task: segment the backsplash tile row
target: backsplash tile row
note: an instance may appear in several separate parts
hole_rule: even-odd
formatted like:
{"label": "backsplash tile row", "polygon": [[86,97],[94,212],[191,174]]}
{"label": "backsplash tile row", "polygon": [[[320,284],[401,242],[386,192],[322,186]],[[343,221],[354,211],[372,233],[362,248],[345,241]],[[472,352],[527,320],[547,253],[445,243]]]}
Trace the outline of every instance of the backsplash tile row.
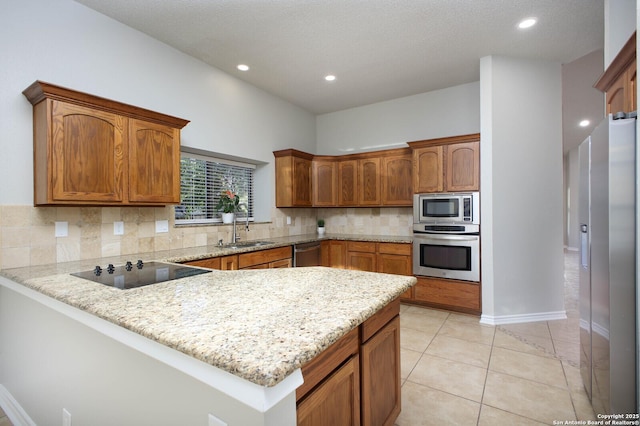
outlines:
{"label": "backsplash tile row", "polygon": [[[0,205],[0,269],[97,258],[202,246],[217,244],[220,239],[229,243],[232,233],[232,225],[175,226],[173,206],[140,208],[134,207],[38,207],[19,205]],[[316,233],[316,219],[323,218],[328,233],[392,235],[411,235],[411,208],[353,208],[321,209],[272,209],[271,222],[251,224],[247,235],[242,223],[237,228],[241,239],[264,239]],[[55,237],[55,222],[68,222],[68,237]],[[155,233],[155,220],[168,220],[169,233]],[[124,235],[114,235],[114,224],[117,220],[124,222]],[[287,224],[287,216],[291,217],[291,224]]]}

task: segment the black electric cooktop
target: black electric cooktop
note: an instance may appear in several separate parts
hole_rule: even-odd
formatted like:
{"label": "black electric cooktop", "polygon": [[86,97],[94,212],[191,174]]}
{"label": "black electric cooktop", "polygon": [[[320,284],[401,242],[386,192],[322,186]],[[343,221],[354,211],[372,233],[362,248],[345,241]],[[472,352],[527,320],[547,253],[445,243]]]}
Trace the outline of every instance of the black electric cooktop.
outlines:
{"label": "black electric cooktop", "polygon": [[208,270],[181,265],[158,262],[151,262],[145,263],[140,260],[136,263],[128,262],[122,266],[115,267],[110,263],[105,269],[97,265],[93,270],[73,273],[71,275],[86,279],[119,289],[128,289],[135,288],[157,283],[212,272]]}

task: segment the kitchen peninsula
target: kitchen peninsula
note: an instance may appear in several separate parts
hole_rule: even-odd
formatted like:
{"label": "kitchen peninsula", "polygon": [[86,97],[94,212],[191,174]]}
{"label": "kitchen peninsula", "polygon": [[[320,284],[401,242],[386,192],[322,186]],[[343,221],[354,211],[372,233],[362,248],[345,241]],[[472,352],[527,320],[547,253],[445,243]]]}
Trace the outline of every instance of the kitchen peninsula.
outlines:
{"label": "kitchen peninsula", "polygon": [[[122,291],[69,275],[87,266],[87,262],[71,262],[67,264],[4,270],[0,271],[0,337],[3,344],[0,354],[0,380],[37,424],[57,423],[65,411],[72,415],[74,424],[296,425],[296,391],[307,379],[303,372],[306,365],[349,336],[355,336],[361,348],[365,347],[363,337],[367,324],[397,305],[397,297],[417,282],[411,277],[318,267],[262,270],[218,271]],[[359,359],[357,351],[351,359]]]}

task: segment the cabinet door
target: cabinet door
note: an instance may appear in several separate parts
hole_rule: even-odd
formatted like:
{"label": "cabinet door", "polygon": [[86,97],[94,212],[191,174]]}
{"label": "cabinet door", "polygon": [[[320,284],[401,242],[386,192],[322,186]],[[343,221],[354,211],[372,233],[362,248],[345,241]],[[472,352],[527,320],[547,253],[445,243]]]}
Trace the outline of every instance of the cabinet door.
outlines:
{"label": "cabinet door", "polygon": [[618,112],[628,112],[635,111],[637,103],[636,84],[636,61],[634,60],[626,71],[620,75],[616,81],[614,81],[606,93],[606,114],[614,114]]}
{"label": "cabinet door", "polygon": [[311,206],[312,191],[311,172],[311,155],[300,151],[292,150],[274,151],[275,160],[276,184],[276,207],[307,207]]}
{"label": "cabinet door", "polygon": [[368,158],[366,159],[358,160],[358,205],[381,205],[380,173],[380,158]]}
{"label": "cabinet door", "polygon": [[327,267],[331,267],[332,265],[330,259],[330,253],[331,241],[326,240],[321,242],[320,257],[321,261],[320,262],[321,266]]}
{"label": "cabinet door", "polygon": [[390,274],[405,275],[412,276],[412,260],[411,256],[381,253],[378,256],[378,268],[377,272]]}
{"label": "cabinet door", "polygon": [[329,242],[329,258],[330,266],[336,268],[347,268],[347,246],[346,241],[333,241],[333,240]]}
{"label": "cabinet door", "polygon": [[313,160],[313,206],[337,206],[337,163],[334,161],[329,161]]}
{"label": "cabinet door", "polygon": [[434,146],[415,149],[413,155],[413,167],[414,193],[423,193],[442,192],[444,189],[444,174],[443,165],[444,163],[443,146]]}
{"label": "cabinet door", "polygon": [[294,175],[293,186],[293,202],[294,206],[311,206],[312,202],[311,198],[312,194],[311,165],[311,161],[305,158],[293,157],[293,164]]}
{"label": "cabinet door", "polygon": [[357,204],[357,200],[358,182],[357,178],[358,174],[357,168],[358,164],[357,160],[347,160],[338,162],[338,182],[339,180],[338,204],[342,206],[352,206]]}
{"label": "cabinet door", "polygon": [[168,126],[132,119],[129,126],[129,200],[134,203],[180,203],[180,134],[179,130]]}
{"label": "cabinet door", "polygon": [[626,75],[622,74],[612,85],[609,89],[606,94],[606,110],[607,114],[610,114],[618,112],[624,112],[626,109],[626,105],[627,103],[626,98],[628,97],[626,79]]}
{"label": "cabinet door", "polygon": [[321,384],[308,396],[299,403],[297,409],[297,424],[301,426],[360,426],[360,401],[359,356],[355,355]]}
{"label": "cabinet door", "polygon": [[361,382],[362,425],[392,425],[400,412],[401,406],[400,381],[401,377],[400,366],[400,323],[399,316],[395,316],[390,322],[361,347]]}
{"label": "cabinet door", "polygon": [[220,269],[223,270],[238,270],[238,255],[232,255],[228,256],[225,256],[221,258],[221,264]]}
{"label": "cabinet door", "polygon": [[350,251],[347,253],[348,263],[348,269],[358,270],[363,271],[376,272],[376,253],[354,252]]}
{"label": "cabinet door", "polygon": [[456,191],[479,191],[480,142],[470,142],[457,144],[447,145],[445,154],[446,160],[446,168],[445,172],[446,180],[446,190],[451,192]]}
{"label": "cabinet door", "polygon": [[411,206],[413,201],[412,162],[412,156],[408,153],[407,155],[384,157],[382,159],[382,172],[381,176],[382,190],[382,205],[407,206]]}
{"label": "cabinet door", "polygon": [[[126,160],[124,142],[126,134],[127,118],[115,114],[57,101],[52,101],[52,119],[51,164],[46,169],[37,165],[36,174],[50,168],[49,182],[42,182],[42,176],[36,176],[36,197],[39,198],[38,191],[47,191],[46,186],[51,184],[51,197],[53,202],[75,201],[80,202],[87,201],[94,202],[119,203],[124,200],[123,189],[126,177],[124,170]],[[46,153],[45,147],[38,147],[37,151]],[[44,187],[40,187],[40,181]]]}

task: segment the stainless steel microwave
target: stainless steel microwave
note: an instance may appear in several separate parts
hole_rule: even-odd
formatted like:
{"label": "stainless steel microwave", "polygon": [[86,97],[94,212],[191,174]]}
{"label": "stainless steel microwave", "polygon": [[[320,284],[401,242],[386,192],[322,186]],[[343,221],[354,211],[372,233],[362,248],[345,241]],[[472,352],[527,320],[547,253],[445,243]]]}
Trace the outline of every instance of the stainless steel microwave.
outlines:
{"label": "stainless steel microwave", "polygon": [[414,223],[443,223],[480,224],[479,192],[469,192],[467,193],[442,193],[414,194],[413,212],[414,216]]}

